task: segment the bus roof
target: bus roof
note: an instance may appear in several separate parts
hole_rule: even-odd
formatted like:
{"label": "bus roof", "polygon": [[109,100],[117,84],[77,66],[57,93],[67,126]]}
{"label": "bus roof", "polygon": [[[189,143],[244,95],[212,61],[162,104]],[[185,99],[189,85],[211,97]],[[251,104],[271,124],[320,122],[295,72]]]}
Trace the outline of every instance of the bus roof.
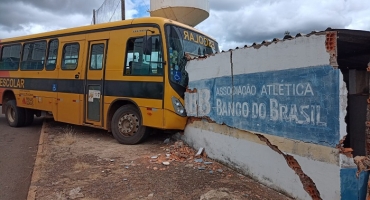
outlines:
{"label": "bus roof", "polygon": [[[77,33],[81,32],[97,30],[122,26],[128,25],[139,24],[145,24],[152,23],[156,24],[163,25],[167,23],[172,24],[183,27],[189,29],[193,31],[200,32],[200,31],[190,26],[166,18],[158,17],[145,17],[141,18],[137,18],[111,22],[97,24],[93,25],[89,25],[70,28],[51,31],[35,34],[26,35],[17,37],[2,39],[0,43],[6,43],[27,40],[41,38],[55,37],[61,35]],[[205,35],[212,39],[214,38]]]}

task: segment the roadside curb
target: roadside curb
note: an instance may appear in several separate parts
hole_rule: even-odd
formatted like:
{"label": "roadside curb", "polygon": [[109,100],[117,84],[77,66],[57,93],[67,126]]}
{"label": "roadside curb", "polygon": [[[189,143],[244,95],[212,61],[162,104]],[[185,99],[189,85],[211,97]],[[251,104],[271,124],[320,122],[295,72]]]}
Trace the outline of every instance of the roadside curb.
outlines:
{"label": "roadside curb", "polygon": [[31,181],[28,193],[27,200],[35,200],[36,198],[36,194],[37,188],[36,184],[40,177],[41,158],[44,150],[44,139],[45,141],[48,134],[45,131],[45,118],[43,121],[38,145],[38,149],[35,162],[34,167],[32,174]]}

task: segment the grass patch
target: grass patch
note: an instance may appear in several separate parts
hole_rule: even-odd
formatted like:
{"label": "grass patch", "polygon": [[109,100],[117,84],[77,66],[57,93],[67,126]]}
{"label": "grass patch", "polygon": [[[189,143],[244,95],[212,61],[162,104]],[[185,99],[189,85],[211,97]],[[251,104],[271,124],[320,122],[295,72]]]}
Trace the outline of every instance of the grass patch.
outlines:
{"label": "grass patch", "polygon": [[59,141],[60,141],[60,144],[65,145],[71,145],[75,143],[77,141],[76,132],[73,128],[74,127],[68,126],[67,127],[62,129],[62,135]]}

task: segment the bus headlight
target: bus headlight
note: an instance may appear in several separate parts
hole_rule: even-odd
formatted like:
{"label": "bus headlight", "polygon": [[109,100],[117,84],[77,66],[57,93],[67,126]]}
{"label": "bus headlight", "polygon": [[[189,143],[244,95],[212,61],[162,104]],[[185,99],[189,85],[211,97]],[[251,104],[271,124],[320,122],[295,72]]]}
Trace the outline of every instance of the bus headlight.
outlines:
{"label": "bus headlight", "polygon": [[186,112],[184,107],[180,101],[180,100],[174,97],[172,97],[172,103],[175,111],[178,115],[182,116],[186,116]]}

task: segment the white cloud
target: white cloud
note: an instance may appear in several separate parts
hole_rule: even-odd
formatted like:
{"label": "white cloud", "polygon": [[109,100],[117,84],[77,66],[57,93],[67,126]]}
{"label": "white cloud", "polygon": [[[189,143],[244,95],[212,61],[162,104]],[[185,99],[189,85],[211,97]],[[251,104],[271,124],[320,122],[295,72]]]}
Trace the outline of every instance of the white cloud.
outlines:
{"label": "white cloud", "polygon": [[[218,40],[223,50],[252,44],[254,42],[260,43],[264,40],[270,40],[274,38],[282,38],[285,31],[289,31],[292,35],[299,33],[308,33],[314,30],[319,31],[324,31],[327,27],[336,28],[348,28],[370,30],[370,25],[369,21],[370,17],[370,1],[348,0],[305,0],[301,1],[289,0],[262,0],[239,2],[238,6],[228,1],[231,6],[226,6],[223,0],[210,0],[211,8],[211,14],[209,18],[201,24],[196,27]],[[225,9],[221,9],[224,5]]]}

